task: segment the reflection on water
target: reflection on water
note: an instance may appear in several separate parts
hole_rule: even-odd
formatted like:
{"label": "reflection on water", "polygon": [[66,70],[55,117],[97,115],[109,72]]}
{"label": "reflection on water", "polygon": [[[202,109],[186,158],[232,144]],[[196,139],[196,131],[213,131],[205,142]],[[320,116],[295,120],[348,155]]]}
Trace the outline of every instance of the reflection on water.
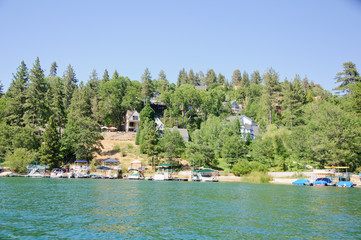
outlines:
{"label": "reflection on water", "polygon": [[0,183],[0,238],[9,238],[44,239],[53,238],[92,239],[98,238],[109,239],[265,239],[339,239],[343,238],[361,239],[361,206],[359,202],[361,195],[361,189],[352,189],[325,187],[309,187],[228,183],[159,182],[89,179],[40,179],[18,178],[1,178]]}

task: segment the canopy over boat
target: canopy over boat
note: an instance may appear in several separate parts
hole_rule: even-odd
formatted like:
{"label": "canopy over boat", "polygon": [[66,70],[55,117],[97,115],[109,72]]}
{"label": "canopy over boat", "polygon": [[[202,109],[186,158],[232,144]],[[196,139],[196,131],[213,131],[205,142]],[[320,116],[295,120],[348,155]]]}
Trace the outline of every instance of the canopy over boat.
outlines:
{"label": "canopy over boat", "polygon": [[130,163],[132,164],[139,164],[143,163],[139,160],[135,160]]}
{"label": "canopy over boat", "polygon": [[88,161],[84,160],[76,160],[75,163],[88,163]]}
{"label": "canopy over boat", "polygon": [[95,169],[102,170],[108,170],[112,169],[106,166],[102,166]]}
{"label": "canopy over boat", "polygon": [[119,161],[113,158],[110,158],[106,160],[105,159],[104,163],[119,163]]}
{"label": "canopy over boat", "polygon": [[160,164],[156,167],[163,168],[173,167],[172,166],[172,164]]}
{"label": "canopy over boat", "polygon": [[195,170],[193,171],[200,172],[215,172],[215,170],[211,169],[197,169],[199,170]]}

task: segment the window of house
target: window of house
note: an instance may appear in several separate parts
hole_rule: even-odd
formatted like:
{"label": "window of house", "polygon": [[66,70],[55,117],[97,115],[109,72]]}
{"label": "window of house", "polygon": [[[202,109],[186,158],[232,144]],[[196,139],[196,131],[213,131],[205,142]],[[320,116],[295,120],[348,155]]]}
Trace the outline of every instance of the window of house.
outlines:
{"label": "window of house", "polygon": [[129,125],[130,127],[134,127],[134,123],[132,122],[130,122]]}
{"label": "window of house", "polygon": [[133,120],[138,120],[138,116],[133,116]]}

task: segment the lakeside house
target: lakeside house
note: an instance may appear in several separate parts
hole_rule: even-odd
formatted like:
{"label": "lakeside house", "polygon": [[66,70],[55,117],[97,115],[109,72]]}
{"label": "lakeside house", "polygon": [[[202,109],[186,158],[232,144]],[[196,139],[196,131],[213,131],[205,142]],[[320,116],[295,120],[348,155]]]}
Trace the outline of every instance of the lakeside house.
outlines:
{"label": "lakeside house", "polygon": [[168,129],[171,131],[175,131],[176,130],[180,132],[180,134],[185,142],[188,142],[189,141],[189,137],[188,130],[183,128],[180,128],[175,127],[171,128],[165,128]]}
{"label": "lakeside house", "polygon": [[248,134],[250,134],[251,140],[253,141],[259,133],[259,127],[257,123],[255,121],[248,117],[244,115],[240,116],[231,116],[226,119],[233,122],[235,119],[239,119],[241,126],[241,134],[244,139],[246,139]]}
{"label": "lakeside house", "polygon": [[128,110],[126,113],[125,131],[127,132],[131,132],[131,131],[135,132],[138,131],[140,121],[139,114],[136,110]]}

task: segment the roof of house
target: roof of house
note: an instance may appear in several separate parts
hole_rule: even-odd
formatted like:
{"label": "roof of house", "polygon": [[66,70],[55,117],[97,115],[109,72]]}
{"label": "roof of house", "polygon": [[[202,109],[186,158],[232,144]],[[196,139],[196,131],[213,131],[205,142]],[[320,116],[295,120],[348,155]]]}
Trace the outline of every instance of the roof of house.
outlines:
{"label": "roof of house", "polygon": [[139,113],[135,110],[127,110],[127,111],[126,115],[130,117],[135,116],[139,116]]}
{"label": "roof of house", "polygon": [[170,131],[177,130],[179,131],[181,136],[182,136],[183,140],[188,141],[189,137],[188,130],[183,128],[180,128],[175,127],[171,128],[166,128],[170,130]]}
{"label": "roof of house", "polygon": [[198,90],[207,90],[207,85],[203,85],[205,86],[195,86],[195,89]]}

